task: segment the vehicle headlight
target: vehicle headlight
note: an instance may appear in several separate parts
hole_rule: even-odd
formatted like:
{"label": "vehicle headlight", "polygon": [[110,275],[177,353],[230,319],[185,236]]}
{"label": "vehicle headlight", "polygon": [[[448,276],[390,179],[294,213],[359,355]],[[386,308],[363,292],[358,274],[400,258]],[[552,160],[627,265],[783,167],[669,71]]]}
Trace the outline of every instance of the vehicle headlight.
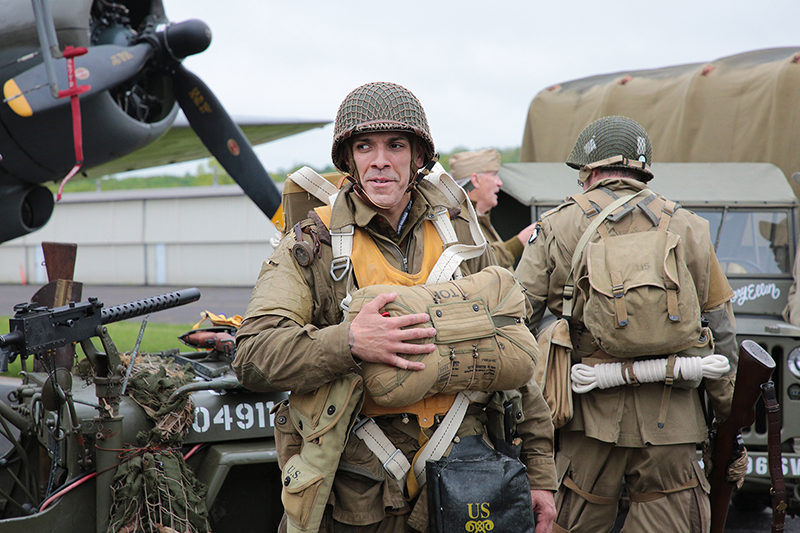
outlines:
{"label": "vehicle headlight", "polygon": [[797,348],[792,349],[787,358],[787,364],[788,368],[791,373],[795,378],[800,379],[800,347],[795,347]]}

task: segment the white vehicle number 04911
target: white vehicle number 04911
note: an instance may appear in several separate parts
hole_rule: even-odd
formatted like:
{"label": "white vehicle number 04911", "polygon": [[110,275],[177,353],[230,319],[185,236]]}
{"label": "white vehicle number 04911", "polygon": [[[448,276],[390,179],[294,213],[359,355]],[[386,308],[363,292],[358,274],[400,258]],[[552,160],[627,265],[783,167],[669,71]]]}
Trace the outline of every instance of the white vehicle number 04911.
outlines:
{"label": "white vehicle number 04911", "polygon": [[198,433],[203,433],[209,430],[213,424],[222,427],[226,432],[237,428],[243,430],[258,428],[272,427],[274,415],[270,414],[275,402],[257,402],[253,405],[246,403],[241,403],[236,406],[232,414],[230,405],[222,405],[213,416],[205,406],[196,406],[195,411],[195,419],[191,429]]}

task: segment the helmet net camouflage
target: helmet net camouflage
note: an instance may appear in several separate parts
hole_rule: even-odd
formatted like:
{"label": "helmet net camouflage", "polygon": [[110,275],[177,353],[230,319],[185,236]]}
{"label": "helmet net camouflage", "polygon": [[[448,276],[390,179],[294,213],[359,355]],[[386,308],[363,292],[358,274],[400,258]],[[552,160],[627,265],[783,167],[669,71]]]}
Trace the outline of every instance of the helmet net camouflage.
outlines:
{"label": "helmet net camouflage", "polygon": [[426,160],[433,157],[435,150],[425,113],[418,99],[407,89],[397,84],[385,82],[373,82],[357,88],[347,95],[339,108],[335,122],[332,151],[332,159],[336,168],[344,172],[352,171],[348,167],[349,154],[344,153],[344,141],[353,135],[366,132],[399,131],[407,131],[415,134],[422,140],[426,151]]}
{"label": "helmet net camouflage", "polygon": [[580,134],[566,162],[570,167],[580,170],[580,181],[584,182],[594,168],[629,168],[642,174],[643,181],[647,181],[653,177],[650,167],[652,160],[652,146],[648,135],[642,126],[630,118],[619,116],[607,116],[592,122]]}

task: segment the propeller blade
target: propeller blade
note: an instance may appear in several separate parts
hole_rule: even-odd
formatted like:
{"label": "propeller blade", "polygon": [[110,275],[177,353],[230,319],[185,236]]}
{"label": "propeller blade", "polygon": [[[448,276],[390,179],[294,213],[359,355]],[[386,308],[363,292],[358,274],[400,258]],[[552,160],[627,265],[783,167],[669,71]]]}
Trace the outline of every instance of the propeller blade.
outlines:
{"label": "propeller blade", "polygon": [[177,100],[192,127],[206,147],[257,206],[271,219],[275,216],[281,203],[281,193],[255,154],[249,141],[215,96],[203,81],[180,64],[177,64],[174,77],[174,87]]}
{"label": "propeller blade", "polygon": [[[143,68],[155,51],[150,43],[141,43],[133,46],[103,45],[90,47],[87,54],[75,58],[75,67],[79,85],[90,85],[91,89],[81,96],[84,97],[107,90],[124,82],[136,75]],[[27,116],[60,106],[70,106],[70,98],[54,98],[49,89],[45,65],[42,63],[6,81],[3,88],[4,97],[14,112],[21,116]],[[66,59],[62,58],[55,61],[55,66],[58,88],[64,91],[68,86]]]}

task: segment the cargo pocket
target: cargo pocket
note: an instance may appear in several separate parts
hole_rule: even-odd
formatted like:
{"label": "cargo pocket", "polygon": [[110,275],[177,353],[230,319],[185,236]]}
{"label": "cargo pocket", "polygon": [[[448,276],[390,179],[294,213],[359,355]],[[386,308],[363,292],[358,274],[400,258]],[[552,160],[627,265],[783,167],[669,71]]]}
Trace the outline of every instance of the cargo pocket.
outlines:
{"label": "cargo pocket", "polygon": [[318,495],[320,486],[323,480],[323,475],[314,467],[306,463],[300,455],[295,455],[288,460],[282,472],[283,488],[281,499],[288,518],[301,529],[306,529],[313,508]]}
{"label": "cargo pocket", "polygon": [[569,474],[571,463],[571,457],[565,453],[557,453],[555,458],[558,489],[555,499],[556,513],[556,522],[560,517],[566,523],[569,517],[571,500],[573,496],[572,491],[563,487],[564,478]]}
{"label": "cargo pocket", "polygon": [[302,446],[302,437],[295,427],[290,418],[288,402],[284,400],[274,407],[271,414],[274,414],[275,442],[279,468],[283,469],[289,458],[300,453]]}
{"label": "cargo pocket", "polygon": [[704,473],[702,468],[697,461],[693,461],[694,474],[699,479],[699,485],[693,488],[693,497],[696,511],[692,510],[690,513],[691,531],[703,532],[710,530],[711,512],[710,501],[709,497],[710,491],[710,485]]}

